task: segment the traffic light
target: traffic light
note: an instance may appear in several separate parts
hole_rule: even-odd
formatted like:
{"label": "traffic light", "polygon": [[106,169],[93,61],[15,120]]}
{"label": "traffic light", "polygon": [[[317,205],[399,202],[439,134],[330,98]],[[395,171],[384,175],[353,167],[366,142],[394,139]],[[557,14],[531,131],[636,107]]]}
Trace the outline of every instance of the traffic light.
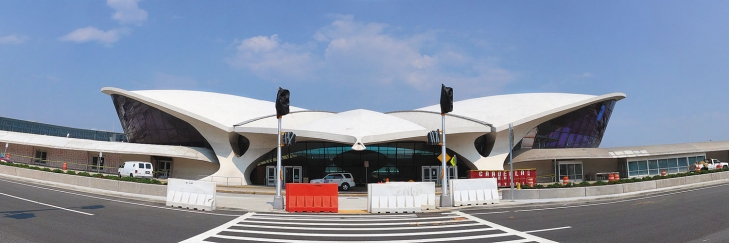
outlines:
{"label": "traffic light", "polygon": [[295,143],[296,135],[292,132],[284,132],[283,135],[283,144],[287,146],[290,146],[294,144]]}
{"label": "traffic light", "polygon": [[283,89],[279,87],[275,104],[277,113],[277,117],[281,117],[289,113],[289,100],[290,94],[289,90],[285,89]]}
{"label": "traffic light", "polygon": [[440,100],[441,114],[445,114],[452,111],[453,109],[453,90],[451,87],[447,87],[442,84],[442,87]]}
{"label": "traffic light", "polygon": [[429,132],[427,136],[427,144],[430,145],[440,145],[440,134],[439,130],[436,130]]}

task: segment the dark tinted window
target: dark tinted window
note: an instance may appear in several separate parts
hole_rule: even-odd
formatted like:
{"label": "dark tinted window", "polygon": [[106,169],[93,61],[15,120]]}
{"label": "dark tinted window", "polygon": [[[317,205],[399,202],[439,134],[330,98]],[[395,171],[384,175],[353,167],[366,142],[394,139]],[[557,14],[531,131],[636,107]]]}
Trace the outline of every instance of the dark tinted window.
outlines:
{"label": "dark tinted window", "polygon": [[537,128],[536,134],[532,148],[597,148],[600,144],[610,118],[610,116],[616,102],[615,100],[610,100],[585,107],[556,118],[541,124]]}

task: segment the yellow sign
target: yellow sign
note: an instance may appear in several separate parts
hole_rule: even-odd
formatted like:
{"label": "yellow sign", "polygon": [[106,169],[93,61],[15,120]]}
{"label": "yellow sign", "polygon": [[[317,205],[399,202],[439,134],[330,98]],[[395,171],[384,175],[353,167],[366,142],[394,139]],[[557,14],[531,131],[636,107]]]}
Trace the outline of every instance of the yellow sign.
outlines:
{"label": "yellow sign", "polygon": [[[446,161],[450,161],[451,157],[451,156],[446,153]],[[443,162],[442,157],[443,157],[441,153],[440,155],[437,156],[439,157],[437,157],[439,161]]]}
{"label": "yellow sign", "polygon": [[450,162],[451,166],[456,166],[456,158],[458,157],[454,156],[449,162]]}

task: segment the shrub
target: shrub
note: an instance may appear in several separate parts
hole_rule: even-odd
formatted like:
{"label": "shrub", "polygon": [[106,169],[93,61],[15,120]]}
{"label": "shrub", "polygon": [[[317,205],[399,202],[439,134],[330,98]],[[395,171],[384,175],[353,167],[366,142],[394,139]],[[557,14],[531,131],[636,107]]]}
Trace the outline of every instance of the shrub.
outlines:
{"label": "shrub", "polygon": [[547,188],[561,188],[564,186],[561,183],[557,182],[554,183],[549,185],[548,184]]}
{"label": "shrub", "polygon": [[[536,184],[535,187],[537,189],[541,189],[545,188],[545,186],[540,184]],[[165,186],[167,183],[164,183]]]}
{"label": "shrub", "polygon": [[63,170],[59,169],[55,169],[53,170],[52,171],[52,172],[57,173],[63,173]]}
{"label": "shrub", "polygon": [[28,168],[28,169],[39,170],[42,168],[35,166],[31,166],[29,167]]}
{"label": "shrub", "polygon": [[72,170],[70,170],[66,171],[67,174],[72,175],[76,175],[77,173],[76,172]]}
{"label": "shrub", "polygon": [[90,177],[91,175],[87,172],[80,172],[76,175]]}
{"label": "shrub", "polygon": [[104,178],[104,175],[102,174],[97,173],[97,174],[92,175],[92,177],[99,178]]}
{"label": "shrub", "polygon": [[603,185],[607,185],[608,183],[602,180],[600,180],[596,181],[593,185],[597,185],[598,186]]}
{"label": "shrub", "polygon": [[46,167],[47,168],[43,168],[40,170],[50,172],[53,171],[51,169]]}

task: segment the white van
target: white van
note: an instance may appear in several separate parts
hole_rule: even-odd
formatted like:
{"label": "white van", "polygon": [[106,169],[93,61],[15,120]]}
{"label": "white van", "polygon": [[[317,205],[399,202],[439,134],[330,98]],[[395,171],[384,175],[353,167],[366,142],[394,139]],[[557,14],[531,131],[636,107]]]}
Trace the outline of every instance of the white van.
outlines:
{"label": "white van", "polygon": [[134,161],[127,161],[122,164],[118,169],[118,173],[119,177],[127,176],[134,177],[140,177],[153,178],[153,167],[150,162]]}

